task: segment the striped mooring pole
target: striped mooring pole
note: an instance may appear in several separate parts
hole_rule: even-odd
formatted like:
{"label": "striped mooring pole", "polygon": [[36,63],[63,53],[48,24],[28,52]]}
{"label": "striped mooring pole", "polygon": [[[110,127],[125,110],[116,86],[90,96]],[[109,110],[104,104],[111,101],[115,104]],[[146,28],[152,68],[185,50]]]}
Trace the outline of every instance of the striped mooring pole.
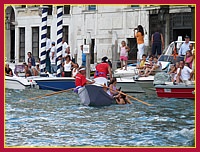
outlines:
{"label": "striped mooring pole", "polygon": [[62,41],[63,29],[62,25],[63,27],[63,17],[62,19],[63,13],[63,6],[57,6],[57,77],[60,77],[61,75],[61,64],[62,62],[60,61],[63,61],[58,58],[62,57]]}
{"label": "striped mooring pole", "polygon": [[47,28],[47,15],[48,7],[42,7],[42,16],[41,31],[41,43],[40,58],[40,68],[41,70],[39,71],[44,72],[45,72],[46,64],[46,44]]}

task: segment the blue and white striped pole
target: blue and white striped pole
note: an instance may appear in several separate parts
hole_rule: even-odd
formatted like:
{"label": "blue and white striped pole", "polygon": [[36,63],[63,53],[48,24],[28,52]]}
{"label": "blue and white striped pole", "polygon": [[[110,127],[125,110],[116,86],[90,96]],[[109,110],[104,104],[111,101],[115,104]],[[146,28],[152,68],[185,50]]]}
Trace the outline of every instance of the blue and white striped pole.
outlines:
{"label": "blue and white striped pole", "polygon": [[47,15],[48,7],[43,7],[42,10],[42,16],[41,31],[41,43],[40,58],[40,68],[41,70],[39,71],[43,72],[45,71],[46,65],[46,44],[47,28]]}
{"label": "blue and white striped pole", "polygon": [[63,61],[58,58],[62,57],[62,41],[63,27],[62,28],[63,24],[63,17],[62,19],[63,13],[63,6],[57,6],[57,77],[60,77],[61,75],[61,61]]}

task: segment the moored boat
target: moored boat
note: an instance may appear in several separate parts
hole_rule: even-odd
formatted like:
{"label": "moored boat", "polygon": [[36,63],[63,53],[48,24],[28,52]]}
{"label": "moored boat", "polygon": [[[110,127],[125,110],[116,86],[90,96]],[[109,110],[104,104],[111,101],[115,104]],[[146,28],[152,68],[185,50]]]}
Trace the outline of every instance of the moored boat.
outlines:
{"label": "moored boat", "polygon": [[154,79],[154,75],[150,75],[146,77],[136,77],[138,78],[135,77],[133,78],[138,86],[141,88],[142,88],[142,90],[148,94],[149,93],[154,93],[155,91],[155,89],[153,83]]}
{"label": "moored boat", "polygon": [[85,86],[78,91],[78,94],[80,98],[81,102],[81,104],[88,106],[110,106],[110,105],[115,103],[114,99],[107,94],[103,89],[101,86],[93,85],[87,85]]}
{"label": "moored boat", "polygon": [[122,78],[117,78],[117,86],[118,88],[122,87],[120,88],[124,91],[122,92],[129,93],[145,93],[143,89],[142,91],[142,88],[137,84],[133,78],[134,77],[120,77]]}
{"label": "moored boat", "polygon": [[128,65],[127,68],[127,70],[125,70],[120,68],[115,70],[113,75],[115,76],[113,77],[127,77],[134,76],[135,75],[136,65],[130,64],[132,65]]}
{"label": "moored boat", "polygon": [[167,83],[162,85],[155,85],[157,96],[163,98],[187,98],[194,99],[195,97],[195,87],[194,83],[190,84],[181,83],[176,85],[175,86],[172,82],[168,83],[170,82]]}
{"label": "moored boat", "polygon": [[71,88],[75,88],[75,79],[71,77],[37,77],[39,78],[34,78],[35,83],[36,82],[39,87],[39,89],[48,90],[58,91],[62,90],[66,90]]}
{"label": "moored boat", "polygon": [[5,88],[10,89],[18,89],[23,90],[23,89],[36,87],[37,83],[33,80],[35,76],[27,77],[26,79],[24,71],[24,65],[21,63],[16,64],[12,63],[8,63],[10,68],[12,69],[13,76],[7,76],[6,74],[5,79]]}
{"label": "moored boat", "polygon": [[15,76],[9,77],[11,76],[5,76],[5,88],[10,89],[18,89],[23,90],[21,89],[31,88],[36,86],[36,84],[31,77],[29,78]]}

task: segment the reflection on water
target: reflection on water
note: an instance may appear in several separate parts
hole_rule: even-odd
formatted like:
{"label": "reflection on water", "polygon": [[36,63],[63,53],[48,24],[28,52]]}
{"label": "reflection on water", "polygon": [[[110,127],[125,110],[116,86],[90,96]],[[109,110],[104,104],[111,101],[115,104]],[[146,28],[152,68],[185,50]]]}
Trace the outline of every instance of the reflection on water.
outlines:
{"label": "reflection on water", "polygon": [[51,91],[28,89],[23,91],[15,90],[6,90],[6,116],[5,121],[6,125],[5,138],[6,146],[194,146],[195,131],[194,128],[195,121],[194,110],[194,100],[184,99],[167,99],[155,98],[155,95],[149,95],[139,94],[135,97],[154,105],[150,107],[136,101],[131,101],[135,104],[129,105],[113,105],[106,107],[88,107],[80,105],[78,96],[72,92],[59,94],[34,100],[24,100],[26,99],[51,93]]}

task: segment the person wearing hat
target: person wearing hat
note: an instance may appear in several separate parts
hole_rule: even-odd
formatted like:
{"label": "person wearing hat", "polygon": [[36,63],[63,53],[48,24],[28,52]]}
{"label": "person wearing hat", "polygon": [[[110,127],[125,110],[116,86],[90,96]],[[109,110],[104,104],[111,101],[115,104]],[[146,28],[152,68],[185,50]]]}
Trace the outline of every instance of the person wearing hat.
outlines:
{"label": "person wearing hat", "polygon": [[56,73],[57,71],[56,58],[56,54],[57,50],[56,52],[55,42],[52,42],[52,46],[50,51],[50,55],[51,69],[51,73]]}
{"label": "person wearing hat", "polygon": [[108,86],[107,83],[107,77],[108,73],[111,81],[112,78],[112,74],[110,65],[108,64],[108,60],[109,61],[107,57],[103,57],[102,60],[102,62],[96,66],[96,70],[94,75],[94,79],[97,84],[100,84]]}
{"label": "person wearing hat", "polygon": [[179,54],[177,55],[181,56],[185,56],[187,51],[191,49],[189,48],[190,42],[190,37],[186,35],[185,37],[185,41],[181,46],[179,50]]}
{"label": "person wearing hat", "polygon": [[77,70],[79,71],[76,75],[75,79],[75,83],[76,89],[75,88],[74,92],[78,93],[78,90],[88,84],[92,84],[96,82],[94,81],[89,81],[87,80],[85,74],[86,76],[86,68],[83,66],[82,66]]}

